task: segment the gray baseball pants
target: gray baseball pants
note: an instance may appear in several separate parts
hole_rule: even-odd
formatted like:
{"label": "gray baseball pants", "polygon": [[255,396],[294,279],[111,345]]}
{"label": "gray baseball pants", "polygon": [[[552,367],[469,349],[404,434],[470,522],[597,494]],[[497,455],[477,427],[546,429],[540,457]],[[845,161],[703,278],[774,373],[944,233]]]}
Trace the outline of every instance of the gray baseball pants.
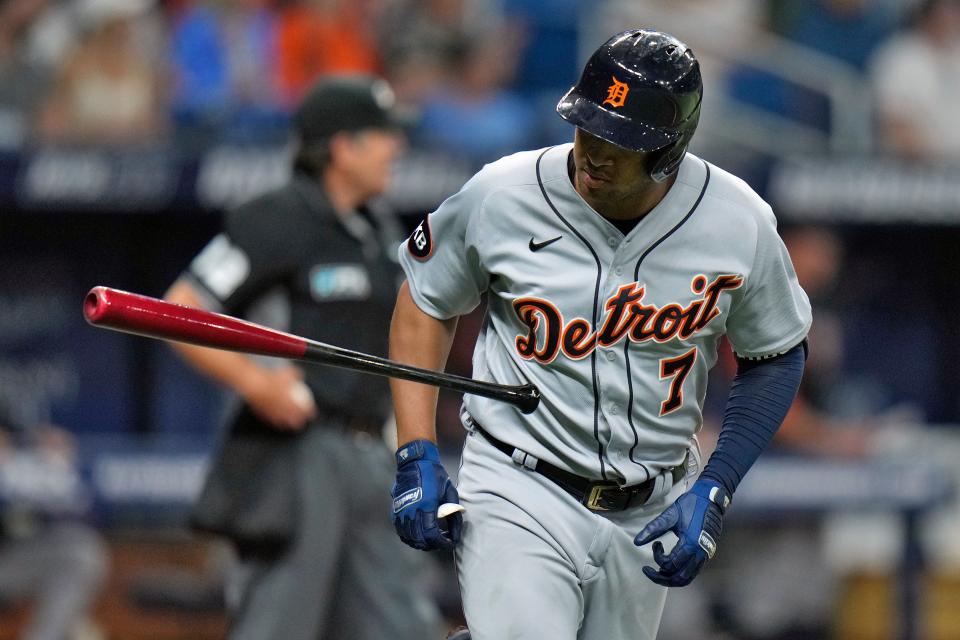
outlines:
{"label": "gray baseball pants", "polygon": [[[684,491],[696,474],[699,460],[695,451],[690,455],[687,478],[673,487],[671,478],[645,505],[618,512],[591,512],[548,478],[518,465],[476,432],[470,432],[464,448],[458,486],[461,502],[465,506],[463,535],[456,552],[457,570],[466,618],[473,640],[654,640],[668,590],[651,582],[640,572],[643,565],[654,565],[650,544],[640,549],[632,543],[635,535]],[[668,549],[677,540],[671,534],[663,542]]]}

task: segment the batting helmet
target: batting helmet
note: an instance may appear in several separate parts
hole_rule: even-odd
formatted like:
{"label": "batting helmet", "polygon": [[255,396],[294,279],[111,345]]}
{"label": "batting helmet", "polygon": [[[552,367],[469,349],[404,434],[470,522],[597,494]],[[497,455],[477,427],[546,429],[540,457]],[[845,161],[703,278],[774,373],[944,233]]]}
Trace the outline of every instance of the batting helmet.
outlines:
{"label": "batting helmet", "polygon": [[579,80],[558,103],[557,112],[565,120],[591,134],[628,150],[638,152],[655,152],[649,170],[652,179],[661,182],[677,170],[697,126],[702,96],[702,81],[698,61],[688,46],[668,34],[649,30],[629,30],[614,36],[596,50],[587,63]]}

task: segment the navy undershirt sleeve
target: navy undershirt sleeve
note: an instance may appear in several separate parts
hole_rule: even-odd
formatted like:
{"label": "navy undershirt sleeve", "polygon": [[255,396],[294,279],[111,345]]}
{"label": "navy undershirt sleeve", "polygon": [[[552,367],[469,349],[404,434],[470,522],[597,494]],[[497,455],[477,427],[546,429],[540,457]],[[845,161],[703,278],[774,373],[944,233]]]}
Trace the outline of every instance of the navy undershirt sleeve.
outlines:
{"label": "navy undershirt sleeve", "polygon": [[737,374],[732,383],[716,449],[710,458],[700,477],[720,483],[731,496],[746,473],[768,444],[783,421],[798,391],[803,372],[806,353],[806,340],[786,353],[773,359],[760,361],[740,360]]}

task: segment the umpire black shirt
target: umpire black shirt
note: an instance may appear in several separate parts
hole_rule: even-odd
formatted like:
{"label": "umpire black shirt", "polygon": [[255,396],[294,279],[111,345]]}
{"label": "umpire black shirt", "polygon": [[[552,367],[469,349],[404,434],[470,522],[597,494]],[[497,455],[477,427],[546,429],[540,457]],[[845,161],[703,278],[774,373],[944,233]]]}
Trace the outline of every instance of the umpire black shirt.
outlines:
{"label": "umpire black shirt", "polygon": [[[185,276],[209,296],[210,307],[227,314],[243,317],[322,342],[376,355],[387,354],[389,325],[400,275],[392,249],[399,239],[394,236],[392,226],[365,209],[345,218],[338,216],[319,182],[304,175],[296,173],[288,185],[267,193],[235,209],[226,216],[223,232],[216,236],[191,263]],[[369,420],[383,420],[389,411],[389,389],[385,378],[319,365],[305,365],[306,382],[314,394],[321,415],[330,413]],[[262,313],[269,305],[274,307],[267,321]],[[277,326],[281,317],[288,316],[288,326]]]}

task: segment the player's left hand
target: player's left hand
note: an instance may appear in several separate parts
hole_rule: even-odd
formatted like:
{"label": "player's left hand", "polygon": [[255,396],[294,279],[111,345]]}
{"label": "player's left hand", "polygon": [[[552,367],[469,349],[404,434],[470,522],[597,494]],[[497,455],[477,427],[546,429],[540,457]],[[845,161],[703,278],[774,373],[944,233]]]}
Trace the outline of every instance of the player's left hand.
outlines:
{"label": "player's left hand", "polygon": [[438,508],[445,503],[459,503],[458,493],[440,461],[437,446],[428,440],[414,440],[399,448],[396,454],[398,468],[395,482],[392,489],[393,505],[392,514],[395,527],[401,540],[410,546],[421,550],[452,549],[459,540],[463,514],[456,512],[444,518],[438,517]]}
{"label": "player's left hand", "polygon": [[643,567],[643,573],[652,581],[665,587],[680,587],[688,585],[696,576],[704,564],[715,555],[718,540],[722,530],[722,516],[730,501],[729,495],[720,485],[710,480],[701,479],[696,482],[690,490],[682,495],[669,507],[645,527],[634,539],[635,545],[642,546],[670,531],[680,538],[669,554],[665,553],[662,543],[658,541],[653,544],[654,559],[660,570],[648,566]]}

